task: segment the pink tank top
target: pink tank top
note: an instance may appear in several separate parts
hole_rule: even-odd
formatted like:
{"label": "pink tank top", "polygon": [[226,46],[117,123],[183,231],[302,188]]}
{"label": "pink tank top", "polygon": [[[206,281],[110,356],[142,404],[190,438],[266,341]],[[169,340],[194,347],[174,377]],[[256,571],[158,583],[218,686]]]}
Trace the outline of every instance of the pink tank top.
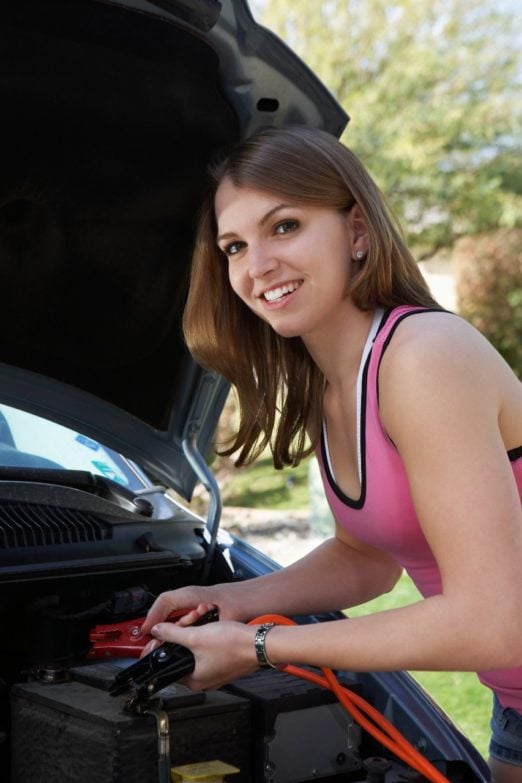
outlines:
{"label": "pink tank top", "polygon": [[[335,483],[328,451],[327,433],[324,427],[317,455],[327,498],[333,514],[341,526],[359,540],[390,553],[405,569],[422,595],[427,597],[441,592],[441,580],[438,566],[422,531],[414,509],[406,473],[400,455],[385,432],[380,421],[378,401],[378,373],[381,358],[398,324],[406,317],[426,312],[425,308],[402,306],[384,314],[377,312],[363,357],[360,374],[360,398],[358,404],[358,419],[361,493],[358,498],[348,498]],[[514,669],[479,673],[480,680],[495,691],[502,705],[522,712],[522,667]],[[508,453],[522,501],[522,446]]]}

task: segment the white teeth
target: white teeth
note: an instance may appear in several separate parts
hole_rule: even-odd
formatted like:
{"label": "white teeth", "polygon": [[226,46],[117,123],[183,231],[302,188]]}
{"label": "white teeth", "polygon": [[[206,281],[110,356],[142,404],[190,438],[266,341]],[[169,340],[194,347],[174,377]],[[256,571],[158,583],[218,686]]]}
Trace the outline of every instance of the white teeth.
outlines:
{"label": "white teeth", "polygon": [[274,302],[282,299],[284,295],[288,294],[294,291],[298,288],[300,284],[296,282],[296,283],[285,284],[284,286],[273,289],[265,292],[263,297],[270,302]]}

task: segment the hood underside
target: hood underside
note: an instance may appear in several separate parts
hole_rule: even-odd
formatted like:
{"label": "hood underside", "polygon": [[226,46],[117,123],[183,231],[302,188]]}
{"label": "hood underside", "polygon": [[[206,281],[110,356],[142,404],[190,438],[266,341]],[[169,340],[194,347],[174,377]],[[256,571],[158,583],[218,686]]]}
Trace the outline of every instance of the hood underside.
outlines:
{"label": "hood underside", "polygon": [[209,157],[260,126],[307,122],[339,134],[348,118],[290,50],[255,24],[243,2],[96,2],[92,0],[18,0],[0,10],[2,128],[0,194],[0,399],[84,432],[121,451],[189,498],[195,478],[182,453],[181,439],[194,435],[202,452],[207,449],[226,394],[225,384],[196,367],[183,344],[180,322],[185,297],[197,210]]}

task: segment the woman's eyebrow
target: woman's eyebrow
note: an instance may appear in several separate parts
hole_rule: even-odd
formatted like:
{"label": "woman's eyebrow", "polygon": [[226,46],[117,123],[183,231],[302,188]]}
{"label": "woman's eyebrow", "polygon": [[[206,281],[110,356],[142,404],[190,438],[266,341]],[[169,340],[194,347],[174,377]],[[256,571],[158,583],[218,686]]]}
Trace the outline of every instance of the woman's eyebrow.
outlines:
{"label": "woman's eyebrow", "polygon": [[237,236],[235,232],[225,232],[217,237],[216,241],[219,243],[221,240],[231,238]]}
{"label": "woman's eyebrow", "polygon": [[[267,213],[262,216],[258,222],[258,226],[261,227],[267,223],[271,218],[275,214],[279,211],[290,207],[290,204],[282,203],[277,205],[270,209]],[[237,236],[236,232],[232,231],[221,233],[217,238],[217,242],[233,237]]]}
{"label": "woman's eyebrow", "polygon": [[277,205],[267,212],[259,221],[258,226],[262,226],[269,221],[272,216],[279,211],[290,207],[290,204],[282,203]]}

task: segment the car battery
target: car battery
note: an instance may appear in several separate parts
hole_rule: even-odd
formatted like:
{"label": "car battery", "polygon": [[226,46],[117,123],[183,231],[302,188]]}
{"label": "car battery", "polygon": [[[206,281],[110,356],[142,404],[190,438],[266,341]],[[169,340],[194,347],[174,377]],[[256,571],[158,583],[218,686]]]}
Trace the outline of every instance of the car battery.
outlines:
{"label": "car battery", "polygon": [[[11,783],[135,783],[158,783],[170,766],[201,762],[217,759],[239,768],[233,783],[250,783],[251,733],[250,705],[245,698],[224,691],[194,692],[176,684],[160,692],[161,700],[151,700],[151,710],[156,702],[162,713],[134,714],[125,709],[126,696],[113,697],[105,690],[90,683],[88,678],[94,669],[105,673],[109,664],[101,663],[93,666],[81,667],[85,673],[84,681],[71,681],[52,684],[33,682],[15,685],[12,689],[12,762]],[[169,758],[162,760],[158,733],[159,719],[167,717]]]}
{"label": "car battery", "polygon": [[[226,687],[228,691],[246,698],[251,702],[253,723],[254,749],[252,781],[256,783],[301,783],[318,780],[353,780],[353,773],[361,768],[360,752],[361,730],[331,692],[319,686],[278,670],[268,669],[253,675],[238,679]],[[355,675],[339,677],[341,684],[356,692],[361,690]]]}

